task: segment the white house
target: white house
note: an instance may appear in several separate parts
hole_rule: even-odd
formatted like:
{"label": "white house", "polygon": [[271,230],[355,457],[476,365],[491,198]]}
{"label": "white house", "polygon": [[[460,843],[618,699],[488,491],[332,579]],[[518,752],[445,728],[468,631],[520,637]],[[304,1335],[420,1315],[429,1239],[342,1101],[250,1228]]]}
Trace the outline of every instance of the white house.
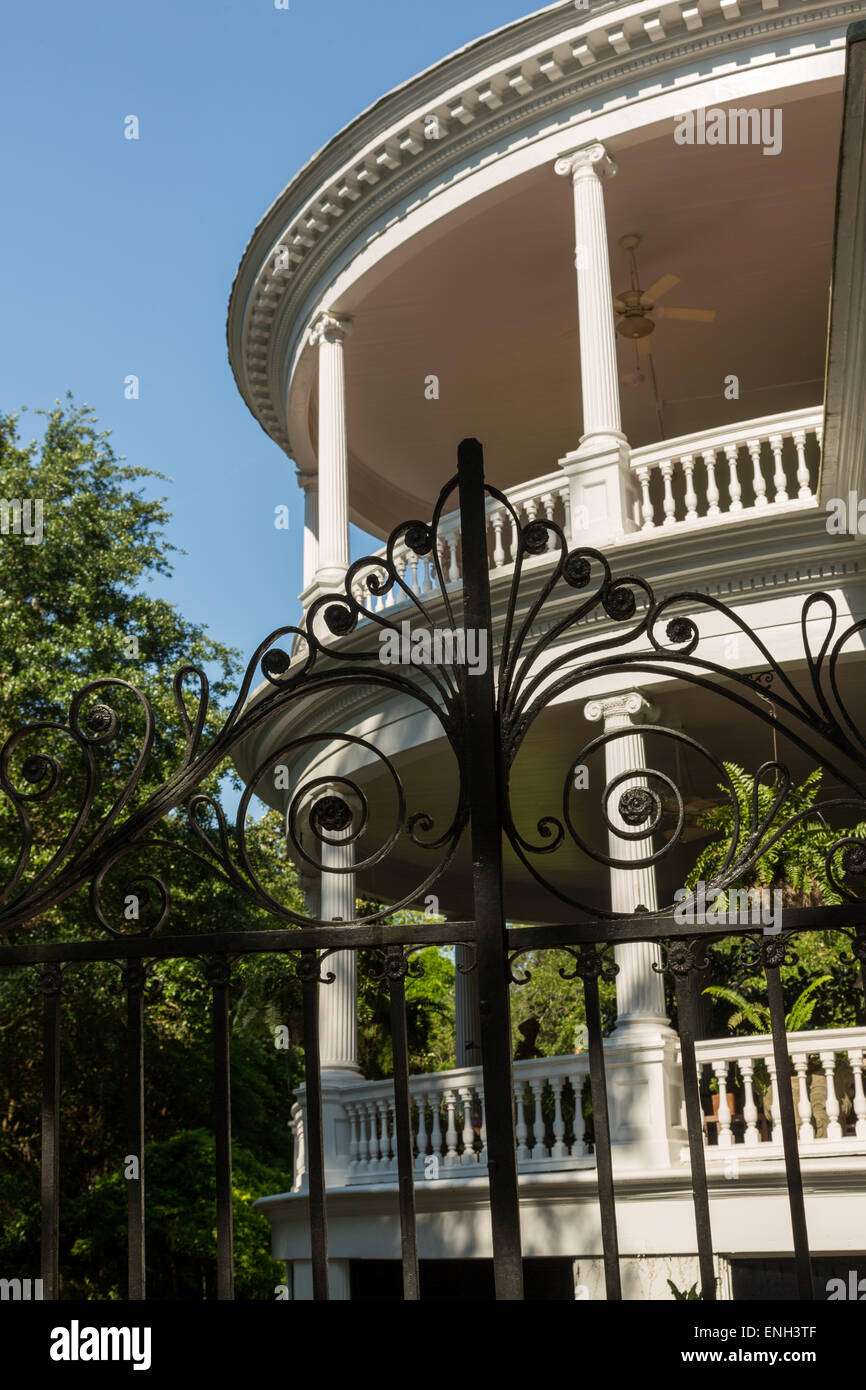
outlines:
{"label": "white house", "polygon": [[[735,619],[749,627],[798,684],[808,675],[800,622],[804,599],[821,590],[833,596],[841,627],[866,617],[865,548],[855,520],[866,494],[863,403],[866,212],[835,211],[847,26],[866,15],[863,5],[826,0],[646,0],[578,5],[562,0],[470,44],[382,98],[331,140],[284,188],[253,233],[232,288],[227,343],[238,387],[256,419],[295,464],[305,499],[303,606],[344,585],[351,520],[379,539],[407,518],[428,519],[465,435],[484,441],[487,480],[506,494],[521,521],[556,520],[571,544],[601,549],[615,573],[644,576],[657,595],[685,590],[721,599],[736,619],[709,609],[700,618],[708,656],[731,673],[762,670],[767,659]],[[606,1047],[624,1296],[661,1299],[696,1280],[695,1235],[677,1036],[667,1019],[657,946],[618,945],[617,1025]],[[337,979],[320,1000],[332,1298],[387,1297],[400,1254],[392,1084],[364,1081],[358,1068],[354,952],[332,960]],[[585,1052],[515,1063],[521,1221],[530,1292],[539,1297],[604,1297],[594,1155],[559,1106],[584,1085]],[[483,1297],[491,1256],[475,990],[471,973],[457,976],[458,1070],[414,1077],[418,1229],[422,1267],[467,1297]],[[387,833],[389,774],[356,740],[375,740],[440,825],[449,818],[448,748],[434,719],[401,694],[372,690],[268,724],[241,752],[245,776],[288,745],[289,790],[263,779],[259,795],[286,811],[302,783],[354,777],[370,799],[370,839]],[[531,773],[513,784],[514,814],[531,816],[575,753],[602,731],[634,729],[606,746],[606,776],[657,763],[652,731],[658,721],[752,770],[776,754],[768,726],[736,721],[722,696],[657,671],[624,680],[613,671],[561,696],[534,737]],[[734,1122],[723,1099],[733,1060],[747,1080],[761,1058],[773,1069],[770,1037],[702,1039],[697,1056],[714,1070],[723,1100],[706,1133],[714,1244],[722,1297],[766,1297],[790,1256],[791,1230],[781,1144],[750,1098]],[[866,1103],[862,1081],[866,1027],[788,1038],[800,1087],[800,1144],[810,1242],[820,1270],[866,1270]],[[351,874],[353,845],[326,849],[322,878],[305,876],[315,916],[353,920],[356,892],[399,903],[424,879],[424,851],[403,835],[387,859]],[[294,1298],[311,1297],[302,1091],[290,1116],[296,1139],[295,1189],[263,1200],[276,1257],[291,1266]],[[617,912],[669,904],[688,864],[677,854],[650,868],[586,867],[581,891]],[[517,541],[509,514],[493,498],[488,505],[491,592],[500,637]],[[515,922],[559,921],[567,916],[508,850],[505,865],[508,912]],[[445,617],[434,563],[403,546],[395,557],[405,584]],[[461,848],[436,894],[441,913],[469,916],[469,851]],[[459,586],[462,566],[457,513],[442,518],[438,556],[446,586]],[[826,1133],[818,1136],[804,1082],[810,1055],[829,1077]],[[717,797],[715,767],[696,758],[684,771],[692,810]],[[411,618],[412,602],[398,590],[376,597],[358,579],[354,594],[370,610]],[[858,633],[838,667],[844,693],[862,681],[863,643]],[[850,1115],[839,1110],[832,1072],[846,1055],[855,1081]],[[540,591],[551,549],[528,562],[527,583]],[[363,622],[341,639],[346,653],[373,640]],[[850,126],[849,167],[866,178],[863,150]],[[554,1095],[553,1125],[541,1120],[542,1093]],[[814,638],[827,616],[814,610],[806,627]],[[836,235],[829,370],[826,358]]]}

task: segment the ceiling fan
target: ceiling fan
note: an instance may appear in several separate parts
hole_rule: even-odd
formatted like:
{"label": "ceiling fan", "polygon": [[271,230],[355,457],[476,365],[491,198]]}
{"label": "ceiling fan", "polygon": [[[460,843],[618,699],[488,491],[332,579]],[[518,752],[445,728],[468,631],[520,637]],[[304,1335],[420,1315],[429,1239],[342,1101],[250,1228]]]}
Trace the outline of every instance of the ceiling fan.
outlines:
{"label": "ceiling fan", "polygon": [[652,350],[649,339],[656,326],[651,314],[657,319],[665,318],[693,322],[712,323],[716,316],[716,310],[658,306],[659,300],[680,282],[679,277],[672,274],[664,274],[644,291],[640,289],[635,254],[641,238],[633,233],[620,239],[620,246],[629,254],[631,265],[631,288],[615,297],[613,303],[617,315],[616,330],[619,335],[634,342],[638,356],[649,356]]}
{"label": "ceiling fan", "polygon": [[[695,322],[712,323],[716,316],[716,310],[658,306],[658,301],[680,282],[680,277],[672,274],[664,274],[644,291],[640,289],[635,253],[641,239],[636,233],[621,237],[619,244],[629,255],[631,264],[631,289],[614,296],[613,305],[617,317],[616,332],[634,343],[638,357],[651,355],[650,336],[657,326],[654,320],[664,318]],[[578,330],[572,329],[561,334],[564,339],[576,336]]]}

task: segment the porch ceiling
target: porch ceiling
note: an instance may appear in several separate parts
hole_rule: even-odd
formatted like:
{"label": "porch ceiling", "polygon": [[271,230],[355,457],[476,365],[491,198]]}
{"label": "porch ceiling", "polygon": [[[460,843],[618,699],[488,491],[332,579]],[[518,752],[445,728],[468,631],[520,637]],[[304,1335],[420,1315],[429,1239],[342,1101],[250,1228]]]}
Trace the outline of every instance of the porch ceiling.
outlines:
{"label": "porch ceiling", "polygon": [[[358,282],[337,307],[356,320],[346,351],[352,514],[380,534],[403,517],[407,496],[428,507],[453,467],[456,442],[466,434],[481,437],[499,485],[512,485],[555,468],[557,459],[576,446],[581,432],[579,349],[576,334],[576,301],[571,190],[548,166],[532,170],[437,223],[388,259],[389,273]],[[660,430],[646,358],[640,361],[645,380],[634,382],[635,348],[618,337],[624,429],[633,447],[709,427],[816,404],[822,399],[841,98],[836,83],[792,99],[784,91],[737,105],[783,105],[782,153],[766,156],[760,146],[675,145],[671,123],[608,143],[620,173],[604,186],[614,292],[629,288],[629,261],[617,242],[626,232],[641,234],[638,262],[642,289],[669,271],[681,279],[663,303],[717,310],[713,324],[659,320],[651,339],[659,392],[664,402],[664,436]],[[731,373],[739,377],[739,400],[725,400],[724,381]],[[425,379],[439,377],[439,400],[425,400]],[[309,399],[310,434],[315,438],[315,391]]]}

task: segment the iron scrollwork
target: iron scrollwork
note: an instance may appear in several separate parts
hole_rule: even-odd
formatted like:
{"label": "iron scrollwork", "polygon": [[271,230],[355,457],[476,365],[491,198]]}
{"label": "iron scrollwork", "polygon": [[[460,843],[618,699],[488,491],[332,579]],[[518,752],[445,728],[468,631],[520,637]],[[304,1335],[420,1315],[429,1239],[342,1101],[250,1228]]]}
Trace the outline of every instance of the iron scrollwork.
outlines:
{"label": "iron scrollwork", "polygon": [[[254,652],[228,716],[206,744],[203,736],[211,713],[208,677],[196,664],[184,664],[173,678],[172,694],[184,741],[170,777],[136,801],[158,737],[153,705],[131,682],[113,677],[90,681],[73,697],[66,723],[42,720],[13,732],[0,750],[0,787],[19,826],[19,853],[0,895],[0,934],[9,932],[86,887],[95,921],[111,936],[160,932],[172,917],[168,875],[133,863],[185,853],[269,916],[294,926],[327,925],[323,918],[295,911],[268,891],[252,862],[247,825],[253,799],[265,778],[283,761],[301,770],[286,805],[287,854],[299,866],[338,875],[376,869],[399,845],[421,853],[418,880],[400,898],[358,920],[372,922],[417,903],[451,866],[470,817],[465,786],[467,668],[459,661],[383,664],[380,637],[411,631],[459,630],[461,590],[442,562],[456,535],[454,477],[442,489],[429,522],[413,518],[394,529],[381,553],[352,563],[339,590],[315,598],[301,624],[273,630]],[[836,780],[842,793],[796,814],[783,814],[792,774],[775,756],[757,770],[754,804],[745,818],[724,763],[683,729],[643,724],[640,735],[666,755],[702,757],[730,803],[734,826],[708,891],[718,894],[742,879],[801,818],[835,812],[865,819],[866,741],[845,706],[838,680],[844,648],[866,628],[866,619],[840,628],[836,602],[827,592],[809,595],[800,615],[808,688],[797,685],[739,613],[712,596],[689,590],[659,598],[644,577],[614,574],[605,554],[586,545],[570,548],[563,528],[550,517],[523,521],[505,493],[486,485],[487,515],[498,516],[514,538],[495,672],[503,831],[517,859],[540,887],[575,914],[598,921],[618,916],[609,905],[573,888],[581,864],[633,870],[654,865],[685,844],[686,798],[677,778],[661,766],[634,767],[605,777],[599,823],[638,857],[600,848],[582,833],[574,809],[574,772],[629,733],[617,727],[587,741],[569,761],[559,802],[526,830],[515,807],[514,785],[528,737],[542,714],[616,679],[620,690],[648,677],[674,679],[719,696],[820,763]],[[425,739],[441,739],[454,768],[454,805],[438,823],[430,808],[415,804],[396,761],[372,737],[310,723],[311,711],[362,698],[398,698],[426,721]],[[250,750],[266,730],[273,741],[248,779],[232,829],[219,802],[201,786],[243,746]],[[866,842],[842,831],[825,853],[828,880],[845,903],[865,903]],[[746,638],[765,669],[743,675],[704,656],[700,614]],[[36,819],[74,779],[77,798],[49,856],[35,866]],[[125,870],[120,896],[135,903],[134,925],[120,925],[105,900]],[[181,843],[154,832],[175,809],[184,813],[193,843]],[[424,564],[429,582],[418,593],[406,577],[408,564]],[[323,748],[344,758],[339,769],[314,770]],[[373,815],[369,790],[374,781],[392,809]],[[758,807],[758,786],[773,781],[769,810]],[[105,798],[106,768],[120,768],[119,785]],[[827,624],[817,652],[810,636],[819,617]],[[667,948],[671,970],[684,959],[673,942]],[[354,850],[341,861],[339,846]]]}

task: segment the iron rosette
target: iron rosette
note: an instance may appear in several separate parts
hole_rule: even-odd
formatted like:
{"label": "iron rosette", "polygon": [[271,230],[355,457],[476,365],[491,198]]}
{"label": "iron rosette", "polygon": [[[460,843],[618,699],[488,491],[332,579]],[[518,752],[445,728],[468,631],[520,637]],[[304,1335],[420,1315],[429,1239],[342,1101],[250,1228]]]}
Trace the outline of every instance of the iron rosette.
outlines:
{"label": "iron rosette", "polygon": [[[860,825],[866,821],[866,740],[853,719],[839,688],[839,661],[866,626],[866,619],[842,627],[833,595],[815,592],[802,603],[800,626],[807,681],[798,685],[738,612],[710,595],[687,590],[658,599],[648,581],[634,574],[614,575],[606,555],[588,546],[570,549],[563,528],[550,518],[522,523],[506,495],[488,486],[488,497],[509,516],[517,543],[505,610],[497,682],[501,742],[504,830],[515,855],[535,881],[560,902],[593,920],[617,917],[606,901],[592,901],[563,886],[565,856],[573,880],[587,863],[630,871],[655,866],[688,843],[687,793],[670,769],[686,757],[703,760],[721,800],[731,808],[731,828],[705,892],[710,901],[741,880],[801,821],[835,816]],[[522,760],[531,767],[528,737],[543,714],[585,689],[587,702],[598,689],[649,689],[656,677],[681,680],[694,689],[722,696],[738,716],[755,719],[833,777],[842,793],[796,811],[788,800],[794,781],[789,767],[774,757],[755,767],[752,803],[743,809],[723,758],[684,730],[650,722],[638,725],[646,762],[604,774],[592,792],[592,822],[608,833],[608,846],[592,843],[579,824],[576,796],[590,794],[575,783],[594,757],[606,765],[610,746],[636,733],[635,727],[613,727],[582,743],[565,767],[557,804],[528,827],[515,808]],[[866,904],[866,840],[842,831],[825,849],[825,876],[841,902]],[[762,669],[748,675],[707,657],[708,626],[745,638]],[[695,908],[694,894],[656,909],[660,915]],[[824,635],[812,637],[820,617]],[[530,564],[544,554],[546,566]],[[653,757],[667,748],[667,759]],[[555,882],[550,866],[560,869]]]}

